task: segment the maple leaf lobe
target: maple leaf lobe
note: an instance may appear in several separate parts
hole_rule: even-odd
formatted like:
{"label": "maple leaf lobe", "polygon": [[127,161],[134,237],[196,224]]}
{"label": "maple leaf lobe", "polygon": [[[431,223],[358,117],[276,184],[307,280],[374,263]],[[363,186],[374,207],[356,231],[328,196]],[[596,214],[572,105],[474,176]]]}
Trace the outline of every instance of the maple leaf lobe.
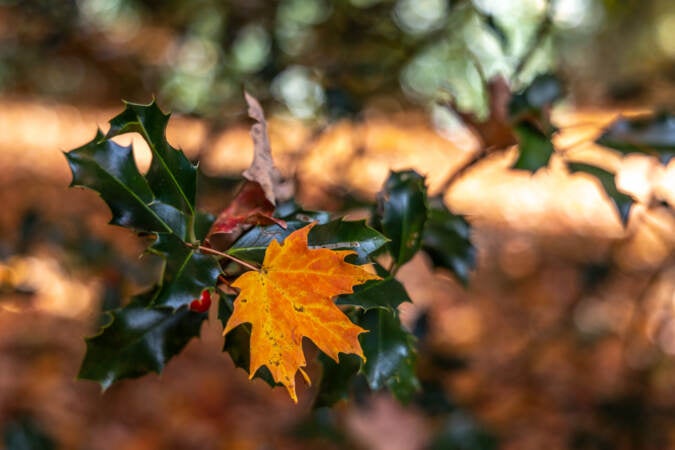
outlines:
{"label": "maple leaf lobe", "polygon": [[241,290],[234,303],[234,310],[224,330],[224,335],[243,322],[251,323],[251,359],[249,371],[251,378],[263,364],[269,369],[275,381],[285,385],[292,399],[297,402],[295,390],[295,374],[299,371],[308,379],[302,369],[306,364],[302,346],[302,339],[307,336],[320,349],[337,362],[339,353],[352,353],[365,358],[357,336],[366,331],[353,323],[334,303],[333,297],[353,292],[353,286],[371,280],[381,278],[357,266],[345,262],[344,258],[354,252],[323,249],[309,249],[307,241],[309,232],[313,224],[291,233],[282,244],[272,241],[266,251],[262,267],[259,272],[246,272],[233,282],[232,286]]}

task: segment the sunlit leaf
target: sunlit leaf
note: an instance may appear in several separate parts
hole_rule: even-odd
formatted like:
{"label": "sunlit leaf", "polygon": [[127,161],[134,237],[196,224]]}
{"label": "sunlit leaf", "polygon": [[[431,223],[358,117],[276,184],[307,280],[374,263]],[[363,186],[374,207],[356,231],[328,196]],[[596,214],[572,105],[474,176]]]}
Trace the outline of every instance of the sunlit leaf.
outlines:
{"label": "sunlit leaf", "polygon": [[308,248],[307,238],[312,224],[290,234],[281,245],[276,241],[272,241],[266,251],[264,260],[260,271],[246,272],[230,285],[241,290],[234,303],[234,310],[224,330],[225,334],[243,323],[251,323],[250,353],[251,359],[249,370],[251,377],[263,365],[269,369],[275,381],[284,384],[293,400],[297,401],[295,390],[295,377],[298,370],[307,378],[302,369],[306,364],[302,348],[302,337],[308,337],[326,354],[337,361],[339,353],[352,353],[363,356],[357,335],[365,331],[352,323],[333,301],[334,296],[352,292],[352,287],[378,277],[357,266],[345,262],[344,258],[353,252]]}

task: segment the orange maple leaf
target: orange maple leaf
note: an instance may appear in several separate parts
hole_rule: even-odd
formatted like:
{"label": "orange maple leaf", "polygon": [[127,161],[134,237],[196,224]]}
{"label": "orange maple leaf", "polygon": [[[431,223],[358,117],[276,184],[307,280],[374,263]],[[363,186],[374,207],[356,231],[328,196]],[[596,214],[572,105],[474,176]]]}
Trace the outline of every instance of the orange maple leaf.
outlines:
{"label": "orange maple leaf", "polygon": [[353,323],[333,302],[333,296],[353,292],[353,286],[379,277],[366,271],[361,267],[344,262],[344,258],[354,252],[308,248],[308,234],[313,224],[293,232],[280,244],[273,240],[268,247],[260,271],[246,272],[231,284],[241,290],[234,302],[234,310],[225,327],[224,334],[246,321],[252,325],[250,344],[250,378],[263,364],[268,368],[276,382],[285,385],[291,398],[297,403],[295,388],[295,375],[299,370],[309,384],[309,378],[302,368],[307,364],[302,349],[302,337],[310,338],[316,346],[338,363],[338,353],[354,353],[365,359],[357,335],[366,331]]}

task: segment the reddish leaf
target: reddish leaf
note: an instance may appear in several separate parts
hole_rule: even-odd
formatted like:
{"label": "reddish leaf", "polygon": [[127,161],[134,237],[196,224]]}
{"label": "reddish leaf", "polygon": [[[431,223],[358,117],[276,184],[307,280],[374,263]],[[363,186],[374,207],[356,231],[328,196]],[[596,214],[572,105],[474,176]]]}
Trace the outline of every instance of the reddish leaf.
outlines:
{"label": "reddish leaf", "polygon": [[269,225],[275,223],[286,229],[285,221],[272,216],[275,206],[267,199],[263,190],[259,183],[247,180],[242,186],[230,204],[216,219],[207,235],[207,239],[212,246],[222,250],[226,249],[245,231],[255,225]]}

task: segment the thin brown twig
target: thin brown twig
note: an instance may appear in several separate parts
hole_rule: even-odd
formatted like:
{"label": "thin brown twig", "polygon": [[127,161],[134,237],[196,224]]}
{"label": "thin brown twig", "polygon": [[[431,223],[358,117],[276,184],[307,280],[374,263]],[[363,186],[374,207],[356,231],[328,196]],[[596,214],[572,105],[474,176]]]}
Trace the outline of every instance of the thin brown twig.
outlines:
{"label": "thin brown twig", "polygon": [[238,258],[232,255],[207,247],[199,245],[199,246],[193,247],[204,253],[208,253],[214,255],[223,257],[228,259],[245,267],[256,271],[260,271],[260,268],[256,266]]}

